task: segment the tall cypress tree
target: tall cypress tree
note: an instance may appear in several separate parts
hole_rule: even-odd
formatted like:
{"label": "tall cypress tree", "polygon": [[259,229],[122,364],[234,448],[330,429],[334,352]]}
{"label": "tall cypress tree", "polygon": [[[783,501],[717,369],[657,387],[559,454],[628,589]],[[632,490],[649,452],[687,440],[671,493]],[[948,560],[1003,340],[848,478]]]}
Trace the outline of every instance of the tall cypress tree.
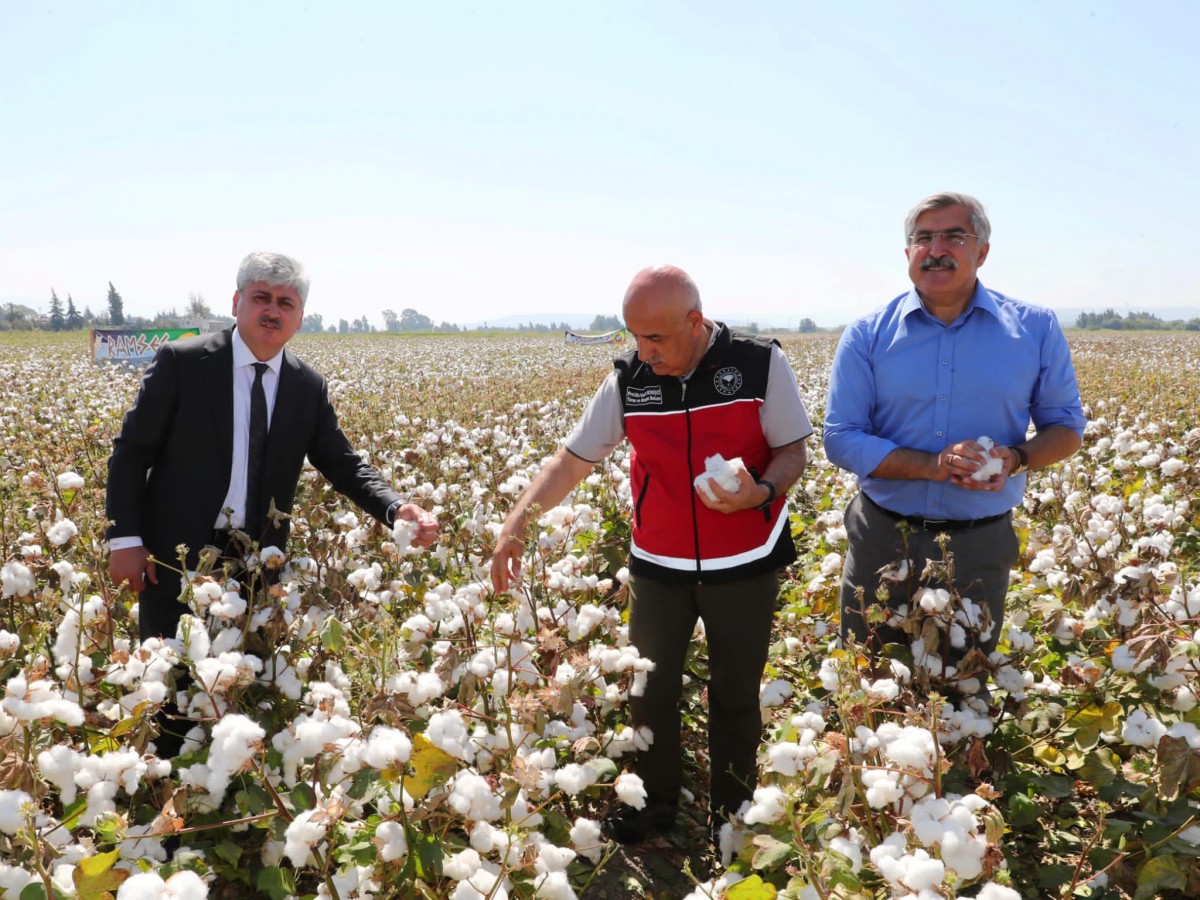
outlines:
{"label": "tall cypress tree", "polygon": [[83,318],[78,311],[73,302],[71,295],[68,295],[66,318],[66,326],[68,330],[77,330],[83,327]]}
{"label": "tall cypress tree", "polygon": [[115,289],[110,281],[107,299],[109,310],[109,316],[110,320],[113,325],[120,325],[124,324],[125,318],[123,312],[123,302],[121,296]]}
{"label": "tall cypress tree", "polygon": [[57,296],[56,292],[52,288],[52,295],[50,305],[50,315],[49,317],[51,330],[56,331],[61,331],[65,329],[66,323],[62,302]]}

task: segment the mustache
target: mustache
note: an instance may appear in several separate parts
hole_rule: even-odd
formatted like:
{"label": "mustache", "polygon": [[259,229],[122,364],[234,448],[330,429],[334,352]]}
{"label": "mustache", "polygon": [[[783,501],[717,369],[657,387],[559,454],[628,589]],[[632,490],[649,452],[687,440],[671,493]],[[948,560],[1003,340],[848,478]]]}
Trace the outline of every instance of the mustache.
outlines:
{"label": "mustache", "polygon": [[259,325],[277,326],[279,323],[278,317],[265,314],[259,317],[257,321]]}
{"label": "mustache", "polygon": [[953,270],[957,268],[957,264],[953,258],[947,256],[937,257],[930,256],[921,262],[920,270],[926,271]]}

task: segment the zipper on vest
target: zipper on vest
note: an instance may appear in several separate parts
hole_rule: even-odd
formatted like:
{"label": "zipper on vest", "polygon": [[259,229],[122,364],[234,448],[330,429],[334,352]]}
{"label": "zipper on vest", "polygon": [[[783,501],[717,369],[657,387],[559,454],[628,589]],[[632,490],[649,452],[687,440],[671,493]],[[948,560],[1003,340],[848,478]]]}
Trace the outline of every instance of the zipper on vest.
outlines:
{"label": "zipper on vest", "polygon": [[635,524],[640,527],[641,523],[641,514],[642,506],[648,491],[650,477],[649,473],[647,473],[636,502],[634,511],[635,517]]}
{"label": "zipper on vest", "polygon": [[[696,474],[693,469],[691,453],[692,449],[692,432],[690,418],[690,410],[686,403],[687,384],[685,380],[681,385],[681,404],[684,408],[686,427],[686,455],[689,478],[689,485],[694,485]],[[700,548],[696,491],[693,488],[690,492],[692,511],[692,517],[695,563],[698,584],[702,582],[702,574]]]}

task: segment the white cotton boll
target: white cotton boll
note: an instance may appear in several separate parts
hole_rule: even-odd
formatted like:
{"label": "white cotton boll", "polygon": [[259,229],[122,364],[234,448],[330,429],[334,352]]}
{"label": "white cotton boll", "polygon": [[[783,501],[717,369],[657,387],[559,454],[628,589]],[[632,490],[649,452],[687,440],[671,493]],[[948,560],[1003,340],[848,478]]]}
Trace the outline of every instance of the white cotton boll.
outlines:
{"label": "white cotton boll", "polygon": [[456,774],[448,799],[450,806],[461,815],[468,819],[490,821],[500,818],[503,814],[499,797],[495,796],[487,780],[473,772],[466,771]]}
{"label": "white cotton boll", "polygon": [[770,824],[782,818],[785,812],[786,797],[780,788],[772,786],[755,789],[753,797],[753,802],[750,808],[744,816],[745,825],[760,824]]}
{"label": "white cotton boll", "polygon": [[594,820],[580,817],[575,820],[569,834],[570,840],[575,850],[594,864],[599,862],[603,856],[605,841],[602,834],[600,823]]}
{"label": "white cotton boll", "polygon": [[889,701],[894,700],[899,696],[900,688],[896,681],[892,679],[879,679],[869,683],[864,682],[865,689],[869,698],[874,700]]}
{"label": "white cotton boll", "polygon": [[408,848],[405,830],[401,823],[393,821],[385,821],[380,824],[376,830],[374,843],[379,850],[381,862],[390,862],[402,859],[407,855]]}
{"label": "white cotton boll", "polygon": [[586,789],[596,782],[597,778],[596,772],[592,768],[578,764],[572,763],[558,769],[555,773],[554,780],[557,785],[568,794],[574,796]]}
{"label": "white cotton boll", "polygon": [[363,762],[370,767],[381,770],[395,767],[408,763],[411,754],[412,744],[408,736],[400,730],[385,726],[376,726],[368,737],[362,755]]}
{"label": "white cotton boll", "polygon": [[1159,469],[1163,477],[1174,478],[1188,466],[1183,460],[1176,458],[1169,458],[1160,462]]}
{"label": "white cotton boll", "polygon": [[48,541],[55,546],[61,546],[67,543],[79,534],[78,529],[74,522],[68,518],[63,518],[56,522],[47,530],[46,535]]}
{"label": "white cotton boll", "polygon": [[0,832],[10,835],[14,835],[26,825],[26,818],[23,809],[33,803],[32,796],[22,790],[0,790]]}
{"label": "white cotton boll", "polygon": [[443,874],[450,879],[458,881],[465,881],[479,871],[482,861],[479,853],[472,849],[465,849],[461,851],[450,855],[443,861]]}
{"label": "white cotton boll", "polygon": [[225,715],[212,729],[212,739],[208,757],[209,777],[206,783],[207,790],[216,798],[223,797],[231,778],[247,768],[257,752],[261,749],[265,734],[264,729],[252,720],[241,714]]}
{"label": "white cotton boll", "polygon": [[988,882],[982,888],[976,896],[977,900],[1021,900],[1020,894],[1015,890],[1006,886],[1000,885],[994,882]]}
{"label": "white cotton boll", "polygon": [[577,895],[571,887],[567,873],[563,871],[555,871],[547,873],[537,884],[534,895],[539,900],[576,900]]}
{"label": "white cotton boll", "polygon": [[66,472],[62,473],[57,476],[57,486],[60,491],[69,491],[81,489],[85,483],[83,477],[73,471],[69,470]]}
{"label": "white cotton boll", "polygon": [[712,491],[709,481],[714,481],[727,491],[736,493],[740,487],[738,472],[746,470],[741,457],[726,461],[719,453],[706,458],[705,463],[706,467],[704,472],[700,473],[694,480],[694,485],[697,490],[702,492],[711,501],[717,502],[717,495]]}
{"label": "white cotton boll", "polygon": [[288,826],[285,833],[285,855],[297,869],[309,864],[312,849],[325,839],[326,829],[324,823],[312,821],[322,810],[308,810],[299,814]]}
{"label": "white cotton boll", "polygon": [[841,571],[843,563],[843,558],[840,553],[830,552],[823,557],[821,564],[821,571],[824,576],[832,576]]}
{"label": "white cotton boll", "polygon": [[928,612],[941,612],[945,610],[950,601],[950,594],[946,589],[940,588],[930,588],[926,587],[921,592],[917,599],[919,606]]}
{"label": "white cotton boll", "polygon": [[776,679],[760,687],[760,696],[759,700],[760,708],[766,709],[780,706],[788,699],[794,695],[794,689],[788,681],[781,679]]}
{"label": "white cotton boll", "polygon": [[568,847],[559,847],[547,841],[542,841],[537,848],[537,858],[535,862],[535,870],[540,874],[552,872],[565,873],[568,866],[576,857],[576,852]]}
{"label": "white cotton boll", "polygon": [[0,568],[0,597],[25,596],[32,594],[35,587],[35,581],[32,571],[23,563],[12,561]]}
{"label": "white cotton boll", "polygon": [[75,782],[75,773],[81,769],[81,755],[63,744],[58,744],[38,754],[37,760],[38,770],[45,779],[59,788],[61,801],[66,806],[74,802],[77,795],[77,786]]}
{"label": "white cotton boll", "polygon": [[[1003,458],[994,457],[989,454],[981,467],[973,472],[970,477],[975,481],[985,481],[1001,472],[1003,468]],[[990,451],[995,445],[992,439],[981,435],[976,442],[986,451]]]}
{"label": "white cotton boll", "polygon": [[767,751],[768,760],[766,770],[790,777],[796,776],[802,771],[804,762],[817,754],[810,741],[808,746],[804,747],[794,742],[780,742],[769,747]]}
{"label": "white cotton boll", "polygon": [[841,683],[840,664],[837,660],[831,657],[827,657],[822,662],[819,669],[818,676],[824,689],[832,693],[837,690]]}
{"label": "white cotton boll", "polygon": [[118,900],[162,900],[165,893],[165,883],[160,876],[152,872],[141,872],[130,877],[122,883],[116,896]]}
{"label": "white cotton boll", "polygon": [[1157,747],[1161,738],[1167,734],[1167,726],[1141,709],[1136,709],[1124,720],[1121,736],[1123,741],[1129,744],[1151,748]]}
{"label": "white cotton boll", "polygon": [[641,778],[635,774],[628,772],[624,772],[614,781],[614,789],[621,802],[638,810],[644,809],[646,805],[647,793]]}
{"label": "white cotton boll", "polygon": [[866,798],[869,806],[874,809],[882,809],[900,800],[904,795],[904,791],[899,782],[899,776],[895,773],[879,770],[867,769],[862,772],[862,779],[866,789]]}
{"label": "white cotton boll", "polygon": [[208,615],[215,619],[225,621],[232,621],[243,615],[247,608],[247,602],[237,591],[225,591],[220,599],[211,603],[208,608]]}

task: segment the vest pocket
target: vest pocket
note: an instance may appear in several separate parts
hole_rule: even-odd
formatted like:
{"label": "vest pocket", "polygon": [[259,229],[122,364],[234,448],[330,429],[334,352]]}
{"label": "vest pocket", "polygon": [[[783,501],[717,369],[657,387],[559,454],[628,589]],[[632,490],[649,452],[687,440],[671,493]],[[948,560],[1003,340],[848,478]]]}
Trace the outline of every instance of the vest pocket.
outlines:
{"label": "vest pocket", "polygon": [[644,480],[635,505],[634,512],[634,516],[635,524],[640,527],[641,523],[641,510],[647,493],[651,475],[647,474]]}

